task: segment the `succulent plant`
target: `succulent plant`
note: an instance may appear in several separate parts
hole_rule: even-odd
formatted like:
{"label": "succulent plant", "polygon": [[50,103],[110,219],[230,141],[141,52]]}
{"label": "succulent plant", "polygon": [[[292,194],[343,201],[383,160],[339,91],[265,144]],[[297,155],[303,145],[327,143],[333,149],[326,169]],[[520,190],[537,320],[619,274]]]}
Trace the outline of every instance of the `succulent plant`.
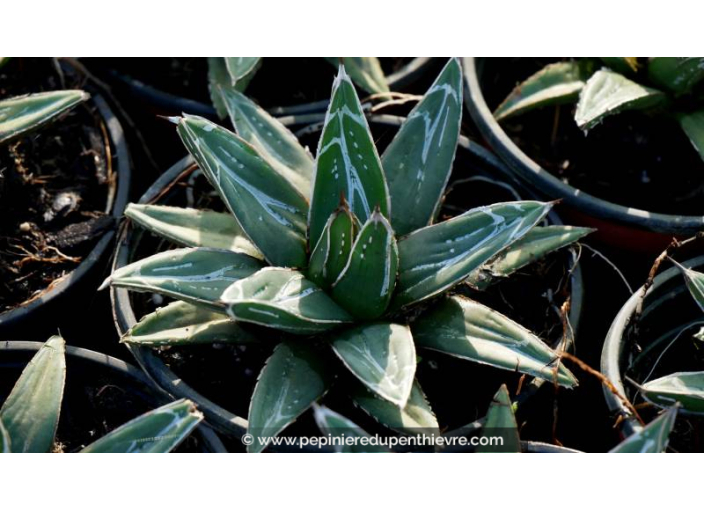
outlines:
{"label": "succulent plant", "polygon": [[[37,352],[24,370],[0,409],[0,453],[46,453],[52,450],[59,420],[66,376],[65,341],[61,336],[52,336]],[[203,418],[191,401],[178,400],[144,414],[114,430],[81,450],[85,453],[132,453],[169,452],[183,441]]]}
{"label": "succulent plant", "polygon": [[[534,201],[508,202],[477,208],[445,221],[436,222],[457,147],[462,109],[462,82],[459,62],[452,58],[405,122],[380,158],[353,84],[342,65],[336,77],[315,160],[287,128],[242,94],[229,88],[219,90],[237,134],[202,118],[187,115],[173,119],[185,145],[228,208],[229,213],[132,203],[125,213],[134,223],[184,247],[162,252],[117,269],[103,284],[168,296],[176,301],[147,315],[124,336],[122,342],[154,347],[218,342],[223,343],[279,342],[259,377],[251,399],[248,432],[255,437],[275,437],[326,394],[338,371],[347,370],[359,381],[352,399],[382,424],[406,434],[415,429],[438,430],[438,423],[415,376],[418,348],[430,349],[468,360],[553,381],[573,388],[578,381],[560,362],[560,355],[534,334],[489,307],[451,292],[454,287],[469,281],[487,285],[538,258],[587,234],[590,229],[538,226],[553,204]],[[263,445],[256,440],[249,451],[262,451]]]}
{"label": "succulent plant", "polygon": [[496,110],[494,114],[497,120],[503,120],[543,106],[576,103],[575,120],[579,128],[586,132],[594,128],[608,117],[627,110],[644,110],[667,114],[676,120],[700,156],[704,158],[704,107],[698,86],[704,78],[704,57],[601,57],[566,61],[549,64],[516,87]]}

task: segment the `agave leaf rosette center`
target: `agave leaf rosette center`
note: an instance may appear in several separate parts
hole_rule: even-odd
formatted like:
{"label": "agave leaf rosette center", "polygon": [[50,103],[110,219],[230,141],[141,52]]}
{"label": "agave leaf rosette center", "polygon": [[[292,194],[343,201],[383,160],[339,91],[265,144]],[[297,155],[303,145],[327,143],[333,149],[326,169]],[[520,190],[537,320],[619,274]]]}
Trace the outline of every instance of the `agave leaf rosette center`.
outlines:
{"label": "agave leaf rosette center", "polygon": [[[236,90],[221,95],[236,129],[235,133],[202,118],[187,115],[176,119],[178,133],[231,215],[156,205],[132,205],[125,213],[141,227],[183,246],[122,267],[109,278],[110,285],[168,295],[179,301],[148,315],[122,338],[124,342],[146,346],[177,345],[201,344],[208,341],[243,343],[281,341],[260,373],[250,404],[248,431],[255,437],[276,435],[321,400],[341,372],[351,399],[380,423],[398,432],[439,430],[439,424],[416,376],[417,350],[428,349],[505,370],[522,372],[572,388],[577,382],[556,353],[537,336],[496,311],[473,302],[451,301],[454,287],[471,281],[480,270],[503,275],[577,239],[589,231],[546,230],[520,245],[550,211],[552,203],[521,201],[483,206],[442,222],[436,218],[452,168],[461,125],[462,83],[458,60],[451,59],[403,124],[384,154],[379,155],[359,98],[343,66],[335,79],[316,157],[308,163],[306,150],[284,125]],[[261,443],[255,439],[250,451],[262,451]],[[431,334],[439,322],[443,336]],[[335,423],[353,423],[343,417]],[[531,256],[521,256],[529,247]]]}

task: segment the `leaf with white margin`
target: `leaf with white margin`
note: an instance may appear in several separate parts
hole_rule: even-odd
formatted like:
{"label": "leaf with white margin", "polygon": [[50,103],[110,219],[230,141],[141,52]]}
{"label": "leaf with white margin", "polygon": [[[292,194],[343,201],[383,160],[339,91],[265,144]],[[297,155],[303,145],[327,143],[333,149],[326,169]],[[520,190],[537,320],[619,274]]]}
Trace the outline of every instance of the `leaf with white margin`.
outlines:
{"label": "leaf with white margin", "polygon": [[332,94],[317,152],[316,168],[309,217],[309,238],[311,247],[316,245],[329,217],[337,208],[342,196],[348,201],[351,210],[361,222],[365,223],[378,205],[383,215],[389,217],[389,202],[387,186],[383,173],[380,160],[365,117],[354,87],[342,65],[333,85]]}
{"label": "leaf with white margin", "polygon": [[687,288],[701,310],[704,311],[704,274],[686,267],[685,267],[673,259],[670,259],[680,271],[684,277]]}
{"label": "leaf with white margin", "polygon": [[462,72],[458,59],[452,58],[446,65],[421,101],[411,112],[382,156],[382,163],[389,189],[391,204],[391,222],[397,235],[401,236],[432,223],[436,215],[453,166],[460,129],[462,110]]}
{"label": "leaf with white margin", "polygon": [[145,316],[122,337],[121,343],[145,345],[151,347],[168,346],[184,346],[188,345],[222,343],[242,344],[258,342],[256,338],[222,312],[214,312],[207,308],[180,301],[176,301]]}
{"label": "leaf with white margin", "polygon": [[251,243],[233,216],[229,213],[221,213],[213,211],[168,206],[130,203],[125,211],[125,215],[142,227],[170,241],[183,246],[196,248],[197,247],[220,249],[244,253],[258,259],[264,258],[257,248]]}
{"label": "leaf with white margin", "polygon": [[343,63],[353,82],[367,92],[373,94],[378,94],[386,92],[390,90],[385,76],[380,63],[377,57],[345,57],[341,58],[335,57],[325,57],[326,60],[336,67]]}
{"label": "leaf with white margin", "polygon": [[262,370],[252,396],[249,411],[247,432],[253,436],[253,443],[247,447],[248,452],[262,452],[268,444],[266,441],[278,435],[326,393],[332,380],[332,376],[320,355],[307,346],[291,342],[283,342],[278,345]]}
{"label": "leaf with white margin", "polygon": [[649,59],[648,68],[648,76],[651,81],[657,85],[664,87],[678,95],[690,92],[699,83],[704,79],[704,57],[653,57]]}
{"label": "leaf with white margin", "polygon": [[439,437],[440,433],[437,419],[433,412],[416,378],[413,383],[410,395],[406,405],[402,408],[382,398],[362,385],[360,385],[352,391],[352,398],[354,402],[374,419],[385,426],[402,433],[413,435],[420,434]]}
{"label": "leaf with white margin", "polygon": [[391,308],[398,309],[431,297],[445,291],[466,278],[479,267],[527,234],[551,209],[552,204],[534,201],[519,201],[494,204],[474,209],[444,222],[415,231],[398,242],[400,264],[398,284]]}
{"label": "leaf with white margin", "polygon": [[322,288],[327,289],[335,282],[347,264],[358,230],[357,225],[358,221],[351,212],[347,203],[343,200],[341,205],[330,217],[318,242],[311,254],[307,274],[308,278]]}
{"label": "leaf with white margin", "polygon": [[233,133],[201,117],[186,116],[177,120],[178,124],[177,130],[187,148],[235,217],[247,236],[272,265],[288,267],[303,267],[307,264],[306,243],[306,224],[308,205],[305,199],[288,180],[283,177],[249,144]]}
{"label": "leaf with white margin", "polygon": [[223,57],[207,57],[208,63],[208,85],[210,98],[213,105],[219,118],[222,119],[226,118],[228,114],[227,109],[220,92],[221,88],[227,88],[231,87],[231,78],[228,71]]}
{"label": "leaf with white margin", "polygon": [[493,453],[497,452],[510,453],[521,453],[521,447],[517,423],[514,415],[513,404],[510,398],[507,387],[504,383],[495,395],[487,413],[483,428],[482,437],[489,439],[499,437],[503,440],[502,444],[493,445],[488,442],[483,445],[479,445],[476,450],[477,453]]}
{"label": "leaf with white margin", "polygon": [[588,60],[551,63],[540,70],[515,87],[503,102],[495,109],[494,116],[497,121],[502,121],[510,117],[522,114],[535,109],[547,106],[573,103],[577,101],[580,93],[589,77],[594,71],[594,63]]}
{"label": "leaf with white margin", "polygon": [[181,399],[152,410],[128,422],[84,448],[80,453],[169,453],[188,437],[203,419],[203,415],[196,408],[195,404],[191,400]]}
{"label": "leaf with white margin", "polygon": [[586,83],[581,92],[575,115],[575,120],[579,128],[586,132],[602,122],[604,118],[626,110],[639,110],[659,106],[667,101],[667,97],[663,92],[644,86],[632,81],[620,74],[607,69],[603,69],[596,72]]}
{"label": "leaf with white margin", "polygon": [[637,57],[599,57],[609,68],[619,73],[627,75],[636,73],[638,70],[638,61]]}
{"label": "leaf with white margin", "polygon": [[348,443],[345,438],[355,438],[359,439],[364,438],[371,439],[371,436],[359,426],[347,418],[323,406],[314,405],[314,416],[316,423],[322,432],[333,438],[341,438],[339,444],[334,444],[334,448],[337,453],[388,453],[388,450],[379,445],[363,444],[360,441]]}
{"label": "leaf with white margin", "polygon": [[672,407],[664,412],[640,431],[635,433],[611,450],[609,453],[662,453],[667,447],[669,440],[669,436],[674,426],[678,411],[677,407]]}
{"label": "leaf with white margin", "polygon": [[62,90],[56,91],[37,93],[0,100],[0,144],[7,142],[49,123],[64,113],[90,98],[89,94],[81,90]]}
{"label": "leaf with white margin", "polygon": [[687,136],[693,146],[702,159],[704,159],[704,110],[700,110],[686,114],[681,114],[676,116],[681,127]]}
{"label": "leaf with white margin", "polygon": [[1,419],[0,420],[0,453],[11,453],[11,440],[7,431]]}
{"label": "leaf with white margin", "polygon": [[577,386],[577,378],[559,361],[559,355],[531,332],[498,312],[482,304],[461,296],[453,296],[443,300],[418,318],[413,324],[413,335],[417,346],[426,348],[460,358],[506,370],[528,374],[570,388]]}
{"label": "leaf with white margin", "polygon": [[401,408],[405,407],[409,398],[413,384],[416,367],[415,348],[410,328],[404,325],[387,323],[373,323],[360,326],[340,332],[331,338],[333,350],[351,372],[363,383],[376,394]]}
{"label": "leaf with white margin", "polygon": [[253,274],[263,266],[260,261],[242,253],[205,248],[184,248],[159,253],[120,268],[107,278],[100,288],[105,288],[109,285],[121,287],[140,292],[151,292],[164,295],[219,311],[223,311],[224,307],[220,300],[222,293],[235,282]]}
{"label": "leaf with white margin", "polygon": [[26,366],[0,410],[0,418],[10,439],[13,453],[48,453],[52,447],[59,419],[66,375],[65,342],[61,336],[52,336],[41,347]]}
{"label": "leaf with white margin", "polygon": [[648,382],[639,387],[640,391],[646,399],[655,404],[662,407],[670,407],[676,402],[680,403],[683,410],[693,413],[704,414],[704,372],[679,372],[662,377]]}
{"label": "leaf with white margin", "polygon": [[242,80],[251,76],[257,69],[260,64],[261,57],[224,57],[225,65],[230,76],[232,85],[237,85]]}
{"label": "leaf with white margin", "polygon": [[237,321],[247,322],[282,330],[293,334],[308,335],[331,330],[352,321],[352,317],[332,300],[325,292],[310,281],[300,272],[286,269],[269,267],[261,270],[249,277],[235,283],[224,292],[221,297],[229,315]]}
{"label": "leaf with white margin", "polygon": [[377,319],[385,312],[390,302],[395,286],[398,268],[398,249],[394,234],[388,221],[376,210],[360,231],[355,242],[346,265],[333,285],[331,295],[335,301],[357,318],[367,320]]}
{"label": "leaf with white margin", "polygon": [[256,148],[259,153],[275,170],[289,181],[303,197],[309,199],[315,167],[314,159],[288,128],[243,94],[230,88],[221,89],[221,96],[226,107],[235,130],[239,136]]}

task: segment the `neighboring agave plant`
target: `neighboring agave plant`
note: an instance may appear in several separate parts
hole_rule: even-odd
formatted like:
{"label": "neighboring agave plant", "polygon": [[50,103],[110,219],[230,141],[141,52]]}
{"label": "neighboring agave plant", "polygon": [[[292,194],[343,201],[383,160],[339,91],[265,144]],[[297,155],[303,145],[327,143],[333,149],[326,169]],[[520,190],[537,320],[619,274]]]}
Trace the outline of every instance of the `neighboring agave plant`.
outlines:
{"label": "neighboring agave plant", "polygon": [[[28,364],[0,409],[0,453],[46,453],[52,451],[60,415],[66,375],[65,342],[61,336],[52,336],[39,350]],[[180,444],[203,419],[191,401],[178,400],[142,415],[116,429],[81,450],[85,453],[134,453],[169,452]]]}
{"label": "neighboring agave plant", "polygon": [[517,86],[497,109],[494,114],[497,120],[503,120],[539,107],[557,104],[576,103],[575,120],[579,128],[586,132],[601,123],[606,118],[625,110],[646,110],[661,111],[674,117],[701,157],[704,158],[704,104],[696,93],[696,88],[704,78],[704,57],[655,57],[647,58],[625,57],[603,57],[599,59],[589,58],[554,63],[548,65]]}
{"label": "neighboring agave plant", "polygon": [[[262,64],[262,57],[209,57],[209,84],[211,92],[211,98],[218,114],[222,118],[227,117],[227,107],[219,92],[221,88],[228,89],[232,88],[240,92],[244,91]],[[375,94],[389,92],[389,87],[378,58],[374,57],[344,57],[344,64],[353,82],[368,93]],[[325,57],[326,60],[335,66],[339,64],[339,57]]]}
{"label": "neighboring agave plant", "polygon": [[[315,161],[284,126],[236,90],[220,90],[238,135],[194,115],[173,119],[183,141],[232,214],[165,206],[131,204],[125,214],[137,224],[185,248],[162,252],[116,270],[103,284],[165,295],[177,301],[146,316],[126,334],[122,342],[154,347],[216,342],[249,343],[258,341],[248,323],[270,328],[265,341],[281,340],[259,376],[249,411],[249,434],[273,438],[325,395],[338,369],[348,370],[360,381],[352,399],[381,423],[403,433],[415,428],[438,430],[438,423],[416,378],[416,348],[425,348],[510,371],[517,371],[573,388],[578,382],[553,351],[535,335],[493,309],[449,291],[467,280],[487,284],[588,233],[589,229],[537,226],[553,205],[536,201],[506,202],[478,208],[435,224],[453,163],[459,135],[462,107],[462,82],[459,62],[452,58],[402,126],[380,158],[354,87],[342,66],[336,78]],[[330,350],[342,363],[329,361]],[[256,440],[250,451],[264,449]]]}

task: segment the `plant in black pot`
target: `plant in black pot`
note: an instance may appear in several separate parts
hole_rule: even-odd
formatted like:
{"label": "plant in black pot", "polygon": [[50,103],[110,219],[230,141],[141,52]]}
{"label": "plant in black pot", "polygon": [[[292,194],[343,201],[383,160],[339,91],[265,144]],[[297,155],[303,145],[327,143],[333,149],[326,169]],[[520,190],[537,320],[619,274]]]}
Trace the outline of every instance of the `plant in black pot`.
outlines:
{"label": "plant in black pot", "polygon": [[574,387],[578,381],[560,362],[560,354],[523,327],[488,307],[452,291],[468,280],[479,287],[509,274],[547,253],[581,238],[589,229],[537,226],[553,205],[536,201],[507,202],[474,209],[446,221],[435,222],[455,155],[461,121],[461,75],[458,61],[453,58],[409,116],[380,159],[354,87],[342,66],[336,78],[315,161],[285,127],[237,91],[220,89],[238,134],[196,116],[174,118],[180,137],[231,212],[227,213],[153,205],[129,205],[127,216],[142,227],[187,248],[165,251],[117,269],[104,284],[168,296],[176,301],[146,316],[125,335],[122,342],[138,347],[184,346],[201,343],[266,344],[273,348],[252,395],[246,427],[253,440],[248,450],[258,451],[328,393],[335,379],[344,380],[355,403],[386,427],[409,434],[416,430],[438,434],[438,422],[416,378],[417,347]]}

